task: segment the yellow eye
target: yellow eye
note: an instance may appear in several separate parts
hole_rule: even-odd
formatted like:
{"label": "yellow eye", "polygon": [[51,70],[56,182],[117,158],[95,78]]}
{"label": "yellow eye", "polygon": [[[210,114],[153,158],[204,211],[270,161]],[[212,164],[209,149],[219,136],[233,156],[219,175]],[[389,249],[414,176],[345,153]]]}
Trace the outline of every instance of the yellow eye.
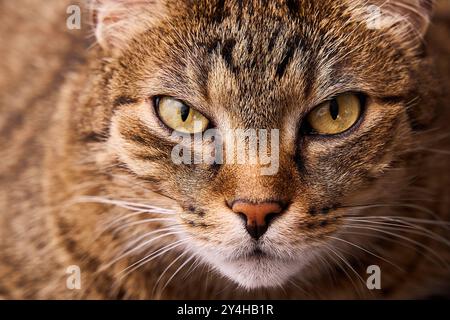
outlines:
{"label": "yellow eye", "polygon": [[320,105],[310,112],[307,118],[308,123],[312,133],[327,135],[339,134],[351,128],[357,121],[361,115],[362,107],[360,98],[354,94],[344,94]]}
{"label": "yellow eye", "polygon": [[166,125],[172,129],[179,132],[193,134],[202,132],[206,130],[209,124],[209,120],[200,113],[186,105],[182,102],[176,99],[168,97],[162,97],[155,100],[159,116],[162,121]]}

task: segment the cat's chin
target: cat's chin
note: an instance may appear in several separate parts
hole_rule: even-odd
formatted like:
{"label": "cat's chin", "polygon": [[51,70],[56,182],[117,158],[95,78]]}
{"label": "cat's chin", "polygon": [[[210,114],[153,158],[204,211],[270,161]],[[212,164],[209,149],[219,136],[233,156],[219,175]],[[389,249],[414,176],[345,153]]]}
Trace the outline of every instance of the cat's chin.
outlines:
{"label": "cat's chin", "polygon": [[252,258],[248,259],[243,259],[228,261],[221,261],[219,264],[215,263],[216,268],[225,276],[242,287],[248,290],[263,288],[273,288],[282,286],[292,277],[300,271],[302,267],[302,263],[298,261],[284,261],[267,258]]}

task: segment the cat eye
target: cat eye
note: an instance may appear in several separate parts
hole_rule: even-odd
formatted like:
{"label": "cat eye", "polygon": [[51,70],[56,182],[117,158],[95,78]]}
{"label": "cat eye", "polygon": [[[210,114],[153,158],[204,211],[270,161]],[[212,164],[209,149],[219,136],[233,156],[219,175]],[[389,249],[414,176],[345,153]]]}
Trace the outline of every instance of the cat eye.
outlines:
{"label": "cat eye", "polygon": [[363,102],[362,98],[355,94],[347,93],[338,96],[320,105],[311,111],[307,116],[307,121],[308,133],[312,134],[329,135],[339,134],[348,130],[357,122],[360,117],[362,112]]}
{"label": "cat eye", "polygon": [[175,131],[192,134],[196,133],[200,133],[206,130],[209,124],[209,120],[199,112],[183,103],[182,101],[169,97],[157,97],[155,100],[155,106],[159,117],[164,124]]}

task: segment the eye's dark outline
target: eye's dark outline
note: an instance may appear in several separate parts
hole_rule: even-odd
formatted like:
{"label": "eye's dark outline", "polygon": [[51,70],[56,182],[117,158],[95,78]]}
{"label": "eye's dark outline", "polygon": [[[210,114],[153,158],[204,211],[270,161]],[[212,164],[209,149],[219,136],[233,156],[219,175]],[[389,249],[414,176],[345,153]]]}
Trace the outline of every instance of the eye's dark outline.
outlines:
{"label": "eye's dark outline", "polygon": [[[302,135],[306,136],[319,137],[337,137],[344,136],[350,133],[359,126],[362,122],[365,116],[366,110],[367,97],[364,93],[358,92],[345,92],[334,96],[329,99],[322,102],[313,108],[303,117],[301,127],[301,131]],[[309,114],[315,110],[319,107],[324,103],[328,102],[332,103],[334,101],[340,96],[345,94],[349,94],[354,95],[358,98],[360,105],[360,112],[357,120],[347,129],[341,132],[334,134],[322,134],[313,129],[309,123],[307,119]]]}

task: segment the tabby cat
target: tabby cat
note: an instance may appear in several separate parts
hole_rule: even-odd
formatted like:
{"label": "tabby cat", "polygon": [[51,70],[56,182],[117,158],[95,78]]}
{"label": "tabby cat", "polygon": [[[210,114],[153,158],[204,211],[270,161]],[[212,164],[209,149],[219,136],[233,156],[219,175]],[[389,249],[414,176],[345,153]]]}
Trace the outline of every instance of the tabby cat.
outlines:
{"label": "tabby cat", "polygon": [[[21,0],[0,2],[0,148],[0,299],[209,299],[230,298],[348,299],[449,297],[450,293],[449,131],[450,13],[448,1],[413,0],[87,0],[82,2]],[[175,163],[172,150],[181,142],[173,134],[182,131],[188,138],[212,129],[220,133],[236,129],[277,131],[280,140],[269,140],[269,151],[279,162],[275,174],[261,174],[262,162],[228,163]],[[81,8],[81,29],[68,28],[77,9]],[[211,145],[202,140],[203,149]]]}

